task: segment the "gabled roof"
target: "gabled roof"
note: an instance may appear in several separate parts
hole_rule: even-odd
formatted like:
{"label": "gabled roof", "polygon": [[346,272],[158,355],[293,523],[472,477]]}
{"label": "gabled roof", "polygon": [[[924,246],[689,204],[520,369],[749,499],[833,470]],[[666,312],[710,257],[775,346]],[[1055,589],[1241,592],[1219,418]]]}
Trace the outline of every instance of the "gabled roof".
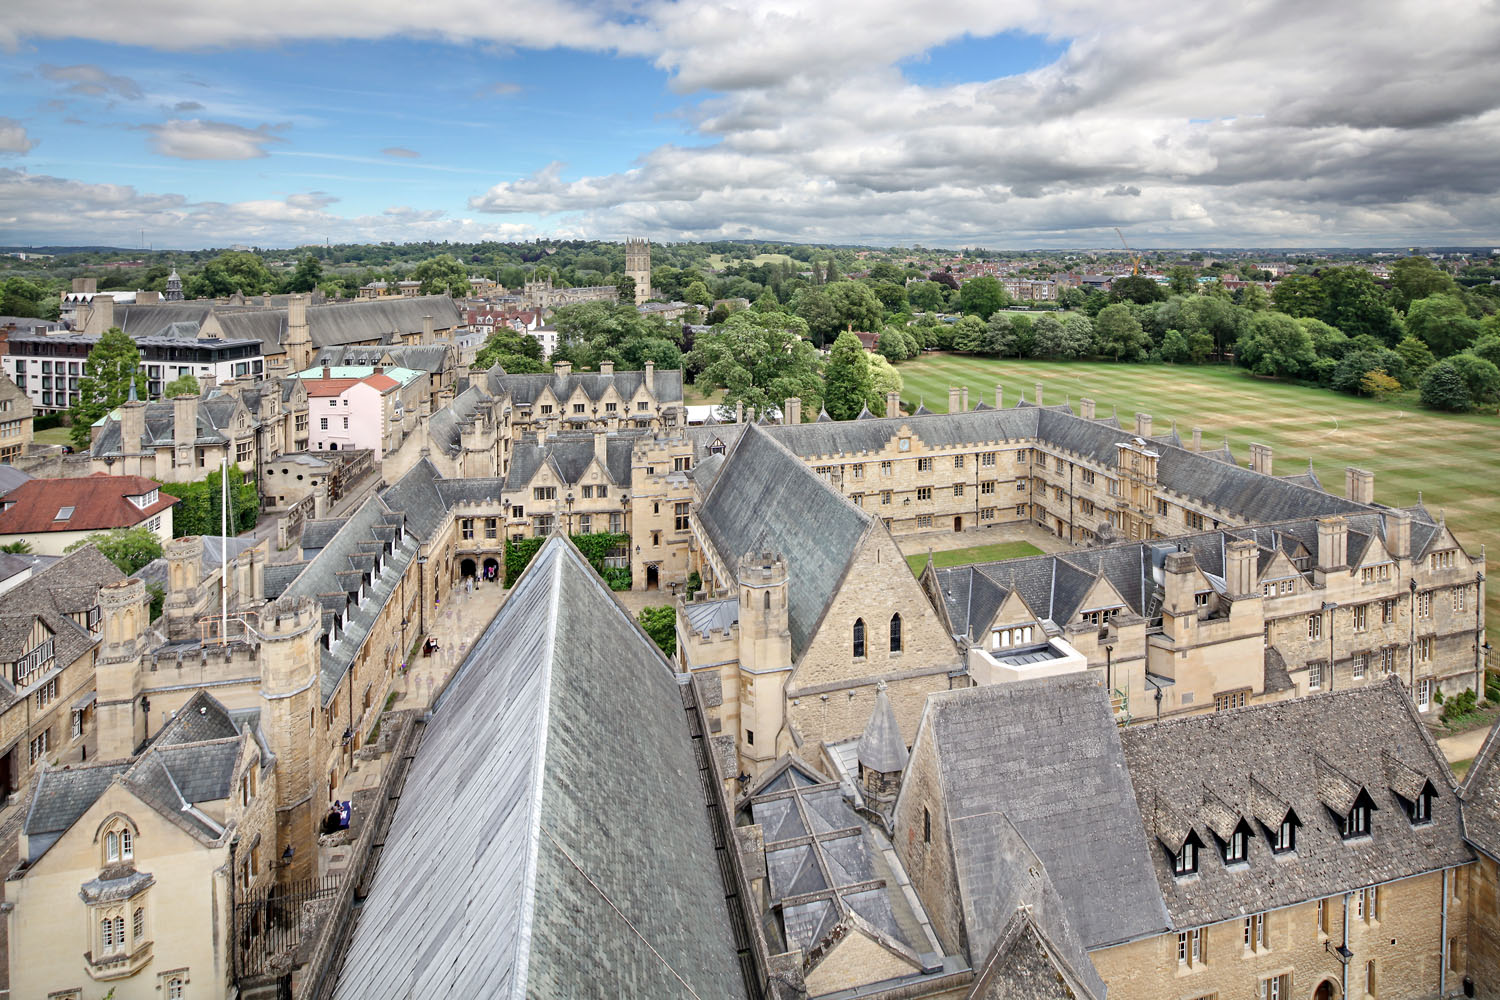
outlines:
{"label": "gabled roof", "polygon": [[1466,841],[1493,859],[1500,859],[1500,722],[1494,723],[1475,757],[1458,791],[1462,804],[1462,817]]}
{"label": "gabled roof", "polygon": [[[0,661],[13,661],[29,651],[25,648],[34,620],[40,619],[53,637],[56,669],[62,669],[72,664],[99,642],[99,638],[71,617],[97,606],[99,586],[125,579],[124,575],[91,544],[65,556],[5,593],[0,603]],[[11,705],[18,694],[7,678],[0,677],[0,708]]]}
{"label": "gabled roof", "polygon": [[[1211,824],[1202,807],[1205,784],[1229,802],[1245,802],[1258,827],[1249,844],[1248,864],[1226,867],[1216,850],[1200,852],[1197,878],[1175,879],[1166,849],[1152,849],[1150,862],[1175,927],[1193,927],[1395,880],[1473,860],[1462,839],[1458,803],[1447,764],[1395,676],[1391,682],[1125,728],[1121,736],[1131,781],[1151,833],[1152,802],[1164,803],[1206,834]],[[1429,823],[1415,827],[1390,787],[1388,756],[1437,789]],[[1332,809],[1343,815],[1362,791],[1374,799],[1370,837],[1345,843]],[[1270,839],[1289,809],[1297,818],[1296,850],[1273,858]]]}
{"label": "gabled roof", "polygon": [[374,872],[333,993],[335,999],[409,996],[678,996],[686,985],[704,1000],[744,995],[695,758],[679,688],[670,668],[570,543],[555,536],[541,548],[436,705],[391,820],[381,867]]}
{"label": "gabled roof", "polygon": [[[554,398],[567,401],[580,386],[590,400],[600,400],[611,387],[624,400],[632,399],[645,382],[645,371],[618,370],[610,374],[594,372],[574,372],[562,377],[556,374],[507,374],[497,365],[486,375],[486,387],[497,396],[509,395],[518,405],[531,405],[545,389],[550,388]],[[683,380],[681,370],[658,370],[653,372],[654,380],[650,395],[664,404],[681,404],[683,396],[682,391]]]}
{"label": "gabled roof", "polygon": [[1085,948],[1095,949],[1167,930],[1168,917],[1150,867],[1143,825],[1124,767],[1119,732],[1100,681],[1085,673],[930,694],[918,736],[935,747],[959,889],[965,905],[971,952],[984,953],[1011,915],[995,908],[1016,873],[1002,858],[1003,817],[1042,861]]}
{"label": "gabled roof", "polygon": [[[774,552],[787,561],[789,579],[789,623],[794,658],[800,656],[837,591],[855,551],[874,521],[869,515],[855,506],[761,428],[750,424],[730,452],[709,493],[697,511],[699,523],[730,574],[738,573],[740,558],[753,553]],[[821,426],[856,426],[853,422]],[[802,428],[820,427],[803,423]]]}
{"label": "gabled roof", "polygon": [[[505,484],[506,490],[524,489],[545,464],[562,483],[570,485],[578,482],[596,459],[594,434],[564,433],[548,437],[541,445],[534,439],[526,439],[515,444]],[[634,446],[648,431],[610,433],[606,440],[606,469],[613,484],[623,487],[630,485],[632,475],[631,454]]]}
{"label": "gabled roof", "polygon": [[158,492],[158,500],[143,509],[125,498],[146,495],[159,489],[159,484],[149,478],[138,476],[109,476],[102,473],[80,478],[32,479],[6,494],[0,502],[0,535],[47,533],[57,531],[103,531],[134,526],[175,505],[178,498]]}

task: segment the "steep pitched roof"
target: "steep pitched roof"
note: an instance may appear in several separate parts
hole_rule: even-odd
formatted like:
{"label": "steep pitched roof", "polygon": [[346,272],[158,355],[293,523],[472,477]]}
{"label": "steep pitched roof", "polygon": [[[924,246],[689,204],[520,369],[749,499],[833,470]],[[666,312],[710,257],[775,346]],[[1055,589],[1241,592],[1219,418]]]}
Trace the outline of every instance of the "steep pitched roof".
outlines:
{"label": "steep pitched roof", "polygon": [[[553,374],[507,374],[496,365],[487,373],[486,384],[494,395],[509,395],[517,404],[528,405],[535,401],[545,388],[550,388],[557,399],[568,400],[579,386],[591,400],[599,400],[612,385],[621,398],[630,400],[645,381],[645,372],[621,370],[608,374],[593,372],[576,372],[563,376]],[[654,370],[650,394],[663,403],[682,403],[682,370]]]}
{"label": "steep pitched roof", "polygon": [[[572,546],[558,536],[544,544],[435,707],[386,835],[388,866],[376,869],[334,991],[336,999],[407,996],[676,996],[685,982],[701,998],[743,996],[708,820],[701,808],[702,792],[680,692],[669,667]],[[606,785],[618,794],[596,795]]]}
{"label": "steep pitched roof", "polygon": [[1458,791],[1460,800],[1465,837],[1471,844],[1491,858],[1500,859],[1500,721],[1491,728],[1480,750],[1476,755]]}
{"label": "steep pitched roof", "polygon": [[[839,586],[858,545],[874,522],[871,516],[856,507],[761,428],[749,425],[726,460],[696,516],[729,573],[737,573],[739,560],[747,554],[768,552],[781,555],[787,562],[789,574],[789,623],[794,657],[801,655]],[[850,422],[822,427],[859,426]]]}
{"label": "steep pitched roof", "polygon": [[[1150,862],[1175,927],[1193,927],[1469,862],[1473,856],[1463,842],[1458,803],[1448,766],[1395,677],[1387,683],[1125,728],[1121,737],[1131,780],[1148,835],[1156,834],[1159,812],[1201,831],[1200,839],[1208,846],[1211,821],[1203,806],[1206,784],[1230,810],[1257,819],[1257,836],[1250,838],[1247,865],[1226,866],[1212,846],[1200,852],[1198,878],[1175,879],[1166,847],[1152,841]],[[1373,798],[1370,838],[1345,843],[1331,809],[1347,810],[1362,790]],[[1413,826],[1397,794],[1409,787],[1410,770],[1436,789],[1431,823]],[[1302,822],[1296,833],[1296,851],[1273,858],[1267,819],[1285,806]],[[1387,757],[1400,763],[1395,789]]]}
{"label": "steep pitched roof", "polygon": [[967,910],[971,950],[986,951],[1011,914],[993,910],[1012,867],[998,862],[997,814],[1003,817],[1041,859],[1085,948],[1095,949],[1167,930],[1168,918],[1147,854],[1143,825],[1124,767],[1119,732],[1101,683],[1090,675],[1070,675],[937,693],[929,697],[918,738],[934,741],[959,886]]}
{"label": "steep pitched roof", "polygon": [[[549,466],[563,483],[570,484],[578,482],[596,458],[593,434],[564,433],[548,437],[544,443],[538,444],[534,438],[515,443],[506,481],[506,490],[524,489],[544,464]],[[606,438],[606,468],[614,484],[622,487],[630,485],[632,475],[631,454],[635,443],[649,431],[611,433]]]}
{"label": "steep pitched roof", "polygon": [[158,492],[158,499],[143,509],[125,498],[146,495],[160,488],[153,480],[139,476],[112,476],[97,474],[80,478],[32,479],[6,494],[0,504],[0,535],[43,533],[57,531],[103,531],[134,526],[175,505],[178,498]]}

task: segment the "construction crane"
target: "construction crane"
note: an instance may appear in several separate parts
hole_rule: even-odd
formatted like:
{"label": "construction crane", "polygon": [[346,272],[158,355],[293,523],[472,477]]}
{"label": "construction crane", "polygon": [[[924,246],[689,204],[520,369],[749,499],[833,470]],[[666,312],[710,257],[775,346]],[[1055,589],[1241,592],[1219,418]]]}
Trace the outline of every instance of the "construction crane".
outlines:
{"label": "construction crane", "polygon": [[1130,257],[1132,264],[1132,276],[1138,276],[1141,256],[1131,249],[1121,231],[1118,227],[1114,228],[1121,241],[1127,253],[1133,255]]}

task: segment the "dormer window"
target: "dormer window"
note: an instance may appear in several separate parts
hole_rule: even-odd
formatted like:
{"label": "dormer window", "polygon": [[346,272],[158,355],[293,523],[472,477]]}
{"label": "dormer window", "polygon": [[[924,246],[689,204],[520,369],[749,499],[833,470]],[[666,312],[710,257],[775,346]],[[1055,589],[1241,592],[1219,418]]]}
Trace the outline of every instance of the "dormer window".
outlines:
{"label": "dormer window", "polygon": [[159,499],[159,489],[153,489],[147,493],[127,498],[139,509],[144,510],[157,503]]}
{"label": "dormer window", "polygon": [[1198,852],[1199,844],[1195,834],[1190,834],[1175,854],[1173,860],[1173,874],[1177,877],[1182,877],[1194,874],[1198,871]]}
{"label": "dormer window", "polygon": [[1295,850],[1296,842],[1296,820],[1293,814],[1289,813],[1279,825],[1274,835],[1272,848],[1274,853],[1278,854],[1285,853]]}
{"label": "dormer window", "polygon": [[56,521],[66,521],[72,518],[75,511],[75,506],[64,506],[60,507],[54,519]]}
{"label": "dormer window", "polygon": [[1422,790],[1411,804],[1409,811],[1409,817],[1413,825],[1422,825],[1432,822],[1432,802],[1434,795],[1430,784]]}
{"label": "dormer window", "polygon": [[1345,816],[1341,825],[1341,836],[1346,840],[1368,835],[1370,831],[1370,806],[1363,795]]}
{"label": "dormer window", "polygon": [[1248,831],[1246,823],[1242,822],[1232,831],[1228,840],[1223,847],[1223,858],[1226,865],[1246,863],[1248,856]]}

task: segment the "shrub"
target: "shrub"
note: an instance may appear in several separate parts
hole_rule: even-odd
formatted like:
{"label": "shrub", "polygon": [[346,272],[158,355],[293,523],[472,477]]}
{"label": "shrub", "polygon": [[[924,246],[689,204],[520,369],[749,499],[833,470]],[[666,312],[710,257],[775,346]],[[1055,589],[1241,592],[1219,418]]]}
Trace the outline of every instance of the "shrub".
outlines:
{"label": "shrub", "polygon": [[1475,710],[1477,698],[1474,690],[1466,688],[1464,691],[1447,699],[1443,704],[1442,719],[1445,723],[1453,723],[1469,715]]}
{"label": "shrub", "polygon": [[1472,402],[1468,388],[1456,367],[1446,360],[1430,367],[1422,379],[1420,387],[1420,398],[1423,405],[1439,410],[1462,411],[1470,409]]}
{"label": "shrub", "polygon": [[1366,373],[1361,382],[1361,390],[1363,394],[1379,398],[1401,390],[1401,384],[1382,370],[1378,369]]}
{"label": "shrub", "polygon": [[638,620],[643,630],[647,633],[666,656],[670,658],[675,655],[676,649],[675,624],[676,620],[675,609],[669,606],[647,606],[638,613]]}

